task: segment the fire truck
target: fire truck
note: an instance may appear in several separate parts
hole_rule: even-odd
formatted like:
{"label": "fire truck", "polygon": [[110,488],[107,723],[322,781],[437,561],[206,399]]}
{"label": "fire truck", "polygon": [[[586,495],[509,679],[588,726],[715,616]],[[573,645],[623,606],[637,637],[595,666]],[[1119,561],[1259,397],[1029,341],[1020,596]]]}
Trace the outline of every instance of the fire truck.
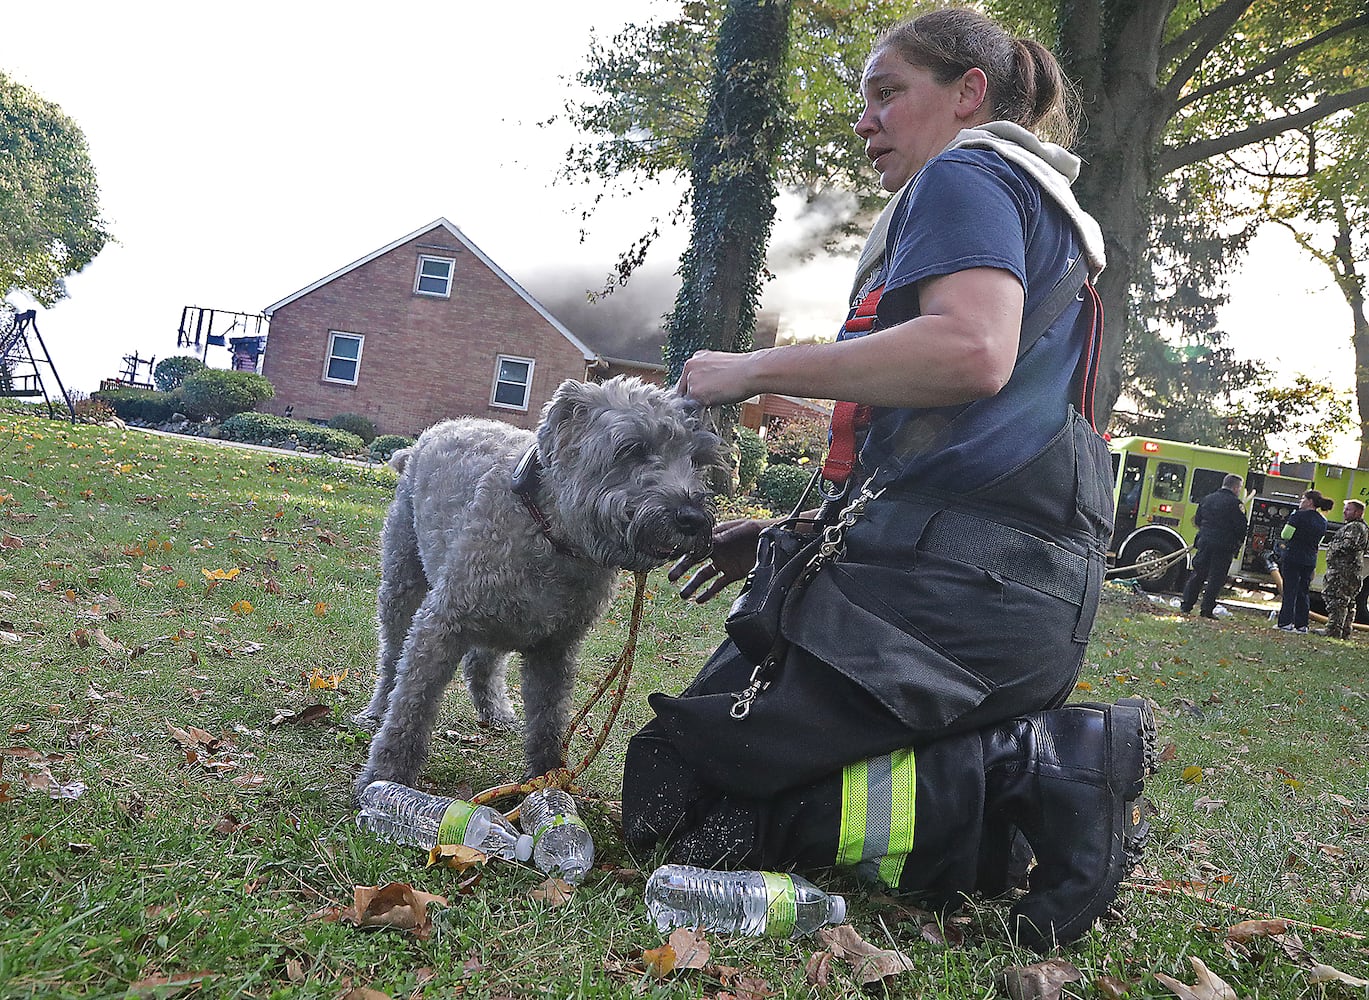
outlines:
{"label": "fire truck", "polygon": [[[1201,499],[1221,486],[1226,474],[1236,474],[1244,480],[1248,527],[1245,542],[1233,562],[1229,575],[1250,588],[1275,589],[1269,569],[1286,516],[1297,508],[1302,493],[1314,488],[1337,503],[1328,514],[1328,530],[1322,542],[1313,588],[1316,603],[1325,569],[1325,546],[1341,525],[1343,499],[1354,498],[1369,502],[1369,470],[1319,462],[1273,465],[1266,471],[1251,471],[1248,453],[1152,438],[1128,437],[1110,440],[1116,516],[1109,557],[1116,567],[1140,567],[1131,575],[1148,592],[1164,592],[1178,590],[1187,571],[1184,558],[1165,559],[1192,544],[1197,532],[1192,517]],[[1369,574],[1359,596],[1359,620],[1368,621]]]}

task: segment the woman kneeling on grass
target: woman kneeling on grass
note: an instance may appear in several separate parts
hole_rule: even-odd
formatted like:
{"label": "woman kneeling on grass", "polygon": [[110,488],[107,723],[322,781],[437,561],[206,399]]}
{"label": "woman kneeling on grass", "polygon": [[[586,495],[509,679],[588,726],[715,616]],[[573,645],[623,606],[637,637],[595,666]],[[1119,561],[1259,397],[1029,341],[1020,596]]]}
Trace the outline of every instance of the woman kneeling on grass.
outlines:
{"label": "woman kneeling on grass", "polygon": [[[1018,830],[1038,858],[1027,893],[1012,909],[1011,932],[1034,946],[1075,939],[1107,910],[1147,831],[1136,810],[1155,727],[1144,701],[1062,707],[1077,679],[1099,597],[1112,518],[1110,459],[1101,438],[1070,401],[1089,413],[1097,335],[1093,294],[1082,278],[1103,268],[1101,235],[1068,190],[1080,161],[1036,132],[1070,141],[1069,88],[1052,54],[971,11],[945,9],[899,25],[881,37],[863,73],[864,112],[855,127],[891,201],[862,254],[846,323],[837,343],[735,353],[699,352],[685,364],[678,389],[705,406],[735,402],[764,391],[838,400],[821,517],[829,525],[854,498],[860,512],[846,530],[841,557],[819,570],[782,623],[787,652],[765,688],[743,698],[762,655],[726,641],[680,698],[652,695],[656,718],[630,741],[624,783],[624,829],[630,848],[646,852],[663,843],[670,861],[729,868],[812,868],[847,864],[892,888],[947,899],[974,891],[996,896],[1014,884]],[[720,524],[709,561],[682,559],[671,579],[703,561],[681,592],[706,601],[751,567],[761,523]]]}

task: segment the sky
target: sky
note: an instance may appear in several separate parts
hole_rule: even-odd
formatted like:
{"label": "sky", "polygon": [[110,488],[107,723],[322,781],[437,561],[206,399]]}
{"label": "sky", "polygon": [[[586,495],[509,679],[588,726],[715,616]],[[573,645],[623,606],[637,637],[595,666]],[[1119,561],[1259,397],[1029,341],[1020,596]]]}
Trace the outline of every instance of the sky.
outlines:
{"label": "sky", "polygon": [[[597,191],[556,178],[573,133],[560,115],[592,36],[609,37],[626,22],[674,10],[671,0],[525,0],[515,7],[469,0],[352,5],[295,0],[217,4],[128,0],[0,1],[0,70],[57,104],[84,130],[100,186],[102,211],[116,240],[68,284],[69,298],[38,314],[39,328],[66,386],[88,392],[120,371],[124,354],[161,358],[177,353],[176,332],[183,305],[255,312],[428,222],[444,216],[547,305],[575,307],[575,323],[597,322],[582,300],[652,215],[670,212],[680,192],[672,183],[610,200],[585,223],[579,213]],[[1264,359],[1290,380],[1298,372],[1351,388],[1350,314],[1324,267],[1309,260],[1283,232],[1261,234],[1233,284],[1223,323],[1240,355]],[[793,199],[782,198],[772,257],[777,263],[762,306],[780,311],[782,333],[812,336],[841,322],[852,261],[796,253],[812,229]],[[658,240],[643,274],[613,308],[649,324],[672,305],[676,262],[688,234],[677,229]],[[209,364],[227,368],[228,353],[211,347]],[[1349,443],[1337,459],[1354,461]]]}

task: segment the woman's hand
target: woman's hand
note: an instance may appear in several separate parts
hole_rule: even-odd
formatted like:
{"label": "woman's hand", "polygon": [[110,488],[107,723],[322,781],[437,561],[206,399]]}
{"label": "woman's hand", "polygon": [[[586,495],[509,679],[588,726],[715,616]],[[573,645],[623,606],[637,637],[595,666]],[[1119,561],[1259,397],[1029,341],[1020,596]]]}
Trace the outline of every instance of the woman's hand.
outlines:
{"label": "woman's hand", "polygon": [[744,578],[755,564],[759,533],[764,527],[774,522],[760,519],[736,519],[722,522],[715,526],[712,539],[712,548],[708,557],[700,557],[690,554],[683,556],[673,565],[668,574],[668,581],[676,582],[692,567],[699,566],[679,590],[683,599],[693,599],[700,604],[707,602],[732,583]]}
{"label": "woman's hand", "polygon": [[752,383],[753,372],[762,355],[769,354],[768,350],[739,353],[702,350],[697,352],[685,361],[677,388],[680,394],[707,406],[739,402],[755,395],[758,390]]}

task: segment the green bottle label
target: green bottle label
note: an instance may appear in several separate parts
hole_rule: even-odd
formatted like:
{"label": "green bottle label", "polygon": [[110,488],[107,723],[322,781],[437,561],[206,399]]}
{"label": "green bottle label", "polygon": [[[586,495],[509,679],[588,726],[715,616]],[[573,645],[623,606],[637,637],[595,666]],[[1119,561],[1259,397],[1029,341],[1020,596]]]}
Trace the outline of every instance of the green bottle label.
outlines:
{"label": "green bottle label", "polygon": [[792,880],[788,875],[766,872],[762,872],[767,902],[767,919],[765,931],[765,937],[790,937],[794,930],[797,918],[796,891]]}
{"label": "green bottle label", "polygon": [[587,829],[583,821],[577,816],[559,814],[554,817],[552,821],[535,833],[533,843],[535,847],[544,834],[557,827],[564,825],[571,825]]}
{"label": "green bottle label", "polygon": [[445,811],[439,825],[438,846],[450,846],[463,845],[468,823],[476,808],[471,804],[459,799],[453,801]]}

